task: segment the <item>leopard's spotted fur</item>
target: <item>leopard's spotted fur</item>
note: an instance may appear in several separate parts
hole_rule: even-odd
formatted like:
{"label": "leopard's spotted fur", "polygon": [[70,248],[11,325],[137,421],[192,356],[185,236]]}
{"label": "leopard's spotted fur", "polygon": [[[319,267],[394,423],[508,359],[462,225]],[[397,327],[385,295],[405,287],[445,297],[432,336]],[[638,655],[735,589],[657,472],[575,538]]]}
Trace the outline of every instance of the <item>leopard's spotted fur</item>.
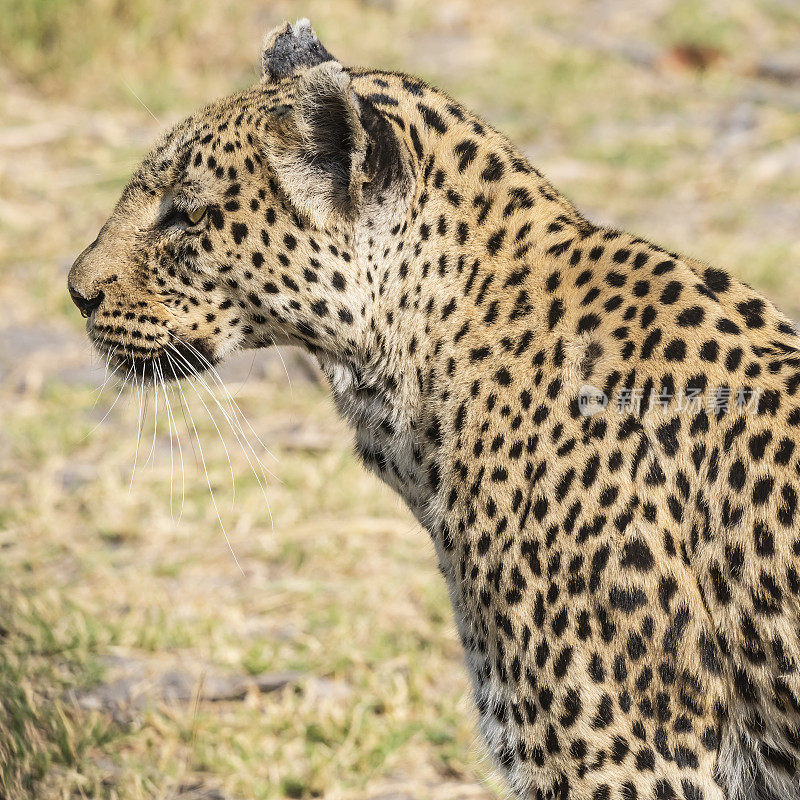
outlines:
{"label": "leopard's spotted fur", "polygon": [[[364,463],[397,490],[432,536],[452,601],[487,745],[518,797],[582,800],[788,800],[800,798],[800,540],[798,533],[800,342],[791,325],[769,302],[725,273],[628,234],[591,225],[493,128],[439,91],[405,74],[342,69],[305,23],[275,29],[265,43],[261,83],[197,113],[168,132],[140,167],[95,242],[75,261],[70,290],[89,317],[88,332],[100,349],[144,374],[173,369],[176,375],[239,349],[289,341],[314,353],[328,376],[337,405],[356,430],[356,448]],[[679,407],[678,395],[720,389],[760,391],[756,409]],[[642,389],[642,406],[582,416],[578,395],[586,383],[612,396],[622,389]],[[203,207],[207,215],[192,225],[185,212]]]}

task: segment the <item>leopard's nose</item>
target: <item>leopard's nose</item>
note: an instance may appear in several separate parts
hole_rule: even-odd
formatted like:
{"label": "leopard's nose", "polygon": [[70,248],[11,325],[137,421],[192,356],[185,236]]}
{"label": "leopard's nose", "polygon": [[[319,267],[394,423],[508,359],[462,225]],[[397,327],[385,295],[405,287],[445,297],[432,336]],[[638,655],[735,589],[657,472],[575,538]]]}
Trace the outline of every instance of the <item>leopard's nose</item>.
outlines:
{"label": "leopard's nose", "polygon": [[101,291],[91,297],[84,297],[70,282],[68,289],[70,296],[74,303],[80,311],[83,317],[86,318],[99,306],[104,298],[104,293]]}

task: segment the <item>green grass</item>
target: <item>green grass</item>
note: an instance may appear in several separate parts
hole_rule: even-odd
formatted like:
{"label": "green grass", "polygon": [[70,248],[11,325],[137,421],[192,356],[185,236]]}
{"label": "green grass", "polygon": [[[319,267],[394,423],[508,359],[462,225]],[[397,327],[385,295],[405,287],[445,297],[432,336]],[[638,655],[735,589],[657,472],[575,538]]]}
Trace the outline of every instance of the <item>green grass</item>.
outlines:
{"label": "green grass", "polygon": [[56,767],[80,772],[85,771],[91,749],[111,745],[120,735],[105,718],[76,714],[65,694],[69,690],[101,680],[102,670],[96,660],[96,653],[113,641],[113,637],[95,618],[86,615],[65,597],[42,589],[34,579],[21,582],[19,573],[4,569],[0,573],[0,743],[0,793],[8,798],[33,796],[43,780]]}

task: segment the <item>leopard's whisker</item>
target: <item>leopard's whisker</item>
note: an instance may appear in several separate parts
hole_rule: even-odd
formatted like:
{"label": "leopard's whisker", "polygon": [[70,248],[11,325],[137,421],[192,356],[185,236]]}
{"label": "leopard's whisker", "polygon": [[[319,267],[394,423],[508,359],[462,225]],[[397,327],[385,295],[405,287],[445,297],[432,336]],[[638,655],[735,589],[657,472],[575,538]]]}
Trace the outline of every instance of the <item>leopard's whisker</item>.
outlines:
{"label": "leopard's whisker", "polygon": [[84,441],[101,426],[111,413],[127,385],[130,374],[133,369],[133,364],[131,366],[126,374],[123,378],[118,392],[114,400],[109,408],[99,422],[83,437],[82,441]]}
{"label": "leopard's whisker", "polygon": [[[97,392],[92,408],[95,408],[100,398],[105,387],[116,372],[117,366],[109,373],[109,369],[113,355],[115,354],[118,348],[116,346],[111,349],[106,351],[106,355],[104,371],[105,377]],[[104,334],[101,338],[100,343],[104,346],[107,340],[107,336]]]}
{"label": "leopard's whisker", "polygon": [[289,372],[286,363],[282,354],[276,343],[274,336],[270,335],[273,345],[278,356],[282,364],[284,371],[286,375],[290,391],[290,396],[293,400],[293,386]]}
{"label": "leopard's whisker", "polygon": [[104,362],[105,372],[107,373],[112,353],[112,349],[107,348],[108,340],[107,334],[104,333],[100,335],[97,343],[97,347],[100,351],[100,357]]}
{"label": "leopard's whisker", "polygon": [[[146,460],[143,466],[146,466],[154,455],[157,435],[158,421],[158,396],[159,396],[157,388],[155,370],[153,372],[153,392],[152,390],[154,401],[154,427],[151,447]],[[155,459],[153,459],[153,467],[155,464]],[[154,361],[154,367],[157,362]]]}
{"label": "leopard's whisker", "polygon": [[[231,505],[235,505],[235,474],[228,449],[214,416],[210,409],[201,396],[191,378],[200,376],[196,374],[188,376],[188,381],[207,413],[213,424],[224,449],[228,463],[231,477],[232,491],[232,498]],[[174,346],[167,342],[167,346],[175,350]]]}
{"label": "leopard's whisker", "polygon": [[231,399],[239,395],[242,391],[251,377],[255,363],[256,356],[254,351],[248,371],[243,381],[239,382],[235,395],[231,395]]}
{"label": "leopard's whisker", "polygon": [[[189,342],[183,342],[202,362],[214,379],[216,384],[221,388],[226,397],[226,401],[231,407],[231,412],[238,423],[238,415],[241,415],[242,420],[245,422],[258,443],[270,457],[277,462],[278,458],[274,455],[261,439],[238,404],[236,400],[230,393],[213,364]],[[270,475],[279,481],[279,479],[270,472]],[[239,429],[244,434],[240,424]]]}
{"label": "leopard's whisker", "polygon": [[[280,482],[280,479],[272,471],[265,467],[252,445],[238,418],[237,409],[257,440],[268,454],[273,455],[266,447],[252,427],[244,414],[235,402],[216,371],[214,376],[217,383],[222,389],[225,394],[230,414],[226,413],[220,402],[209,385],[201,375],[194,370],[192,366],[177,349],[172,347],[176,354],[203,384],[206,389],[223,414],[238,440],[237,430],[261,468],[263,477],[266,483],[266,473],[272,478]],[[197,356],[202,357],[199,351]]]}
{"label": "leopard's whisker", "polygon": [[[137,380],[137,385],[139,397],[139,415],[137,435],[137,442],[129,490],[132,486],[136,469],[141,438],[145,425],[150,396],[151,383],[147,379],[147,364],[149,359],[151,359],[156,345],[155,344],[150,347],[150,352],[141,360],[141,381]],[[148,463],[151,455],[154,451],[157,428],[157,417],[154,423],[154,435],[153,444],[144,465]],[[156,397],[156,408],[155,412],[157,416],[157,394]],[[134,374],[138,377],[138,373],[134,369]]]}
{"label": "leopard's whisker", "polygon": [[109,371],[112,355],[116,352],[117,348],[116,347],[111,351],[109,352],[106,363],[105,372],[105,378],[102,384],[96,391],[96,396],[91,409],[94,409],[99,401],[106,386],[112,378],[116,375],[119,368],[119,364],[116,365]]}
{"label": "leopard's whisker", "polygon": [[[261,462],[240,425],[235,425],[207,383],[200,374],[195,372],[195,376],[216,404],[232,431],[258,483],[266,504],[271,526],[274,531],[274,521],[271,510],[269,499],[266,493],[267,473],[274,477],[270,471]],[[260,477],[244,445],[243,441],[251,451],[261,471]],[[191,366],[174,346],[170,346],[176,356],[184,361],[187,367]]]}
{"label": "leopard's whisker", "polygon": [[[158,362],[158,369],[165,402],[168,421],[170,428],[170,455],[171,459],[170,470],[170,507],[171,517],[175,522],[173,507],[173,487],[174,467],[173,460],[174,456],[173,433],[178,447],[179,457],[181,469],[181,505],[178,520],[179,522],[182,516],[185,500],[185,468],[182,451],[182,445],[179,430],[173,414],[167,390],[167,386],[162,365]],[[165,353],[166,360],[169,362],[169,358]]]}
{"label": "leopard's whisker", "polygon": [[123,82],[128,89],[134,97],[148,113],[155,121],[158,125],[162,124],[147,105],[127,82],[123,80]]}
{"label": "leopard's whisker", "polygon": [[[178,521],[182,518],[185,502],[185,465],[182,450],[182,444],[180,434],[168,396],[166,383],[163,373],[163,368],[160,368],[162,375],[162,384],[164,388],[167,405],[168,413],[172,423],[178,447],[181,470],[181,504]],[[169,364],[169,356],[166,356],[168,362]]]}
{"label": "leopard's whisker", "polygon": [[170,517],[174,523],[173,499],[174,491],[174,452],[172,423],[169,410],[169,404],[164,383],[163,374],[160,364],[157,360],[154,364],[154,374],[156,381],[156,392],[160,389],[162,390],[164,397],[166,411],[170,449]]}
{"label": "leopard's whisker", "polygon": [[[184,402],[184,397],[182,393],[176,395],[179,401],[179,405],[187,432],[189,432],[189,439],[196,464],[198,460],[198,454],[194,444],[194,440],[189,429],[189,423]],[[171,384],[179,387],[179,382],[181,378],[176,369],[175,363],[165,351],[165,356],[173,377]]]}
{"label": "leopard's whisker", "polygon": [[134,376],[137,388],[137,392],[139,399],[139,408],[136,446],[128,492],[131,492],[134,480],[137,465],[143,425],[143,418],[145,411],[144,370],[144,365],[142,365],[142,377],[140,382],[138,378],[138,374],[136,368],[134,371]]}
{"label": "leopard's whisker", "polygon": [[194,432],[209,492],[217,517],[227,545],[230,551],[236,565],[244,576],[245,574],[233,548],[223,522],[213,490],[204,456],[202,447],[192,413],[187,401],[180,382],[176,384],[185,403],[191,425]]}

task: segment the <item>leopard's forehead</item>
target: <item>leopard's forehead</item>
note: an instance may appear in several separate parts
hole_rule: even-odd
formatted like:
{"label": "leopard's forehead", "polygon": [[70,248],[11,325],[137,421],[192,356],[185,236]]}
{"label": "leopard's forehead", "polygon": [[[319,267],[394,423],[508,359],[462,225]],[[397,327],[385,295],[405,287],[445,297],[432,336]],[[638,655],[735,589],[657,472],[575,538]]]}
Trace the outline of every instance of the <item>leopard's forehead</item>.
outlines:
{"label": "leopard's forehead", "polygon": [[255,86],[225,97],[209,104],[176,123],[159,137],[133,174],[128,188],[162,191],[172,185],[179,175],[191,165],[193,159],[198,163],[212,155],[218,162],[229,162],[245,143],[256,147],[258,134],[270,124],[270,117],[291,107],[294,99],[293,80],[286,80],[275,86]]}

